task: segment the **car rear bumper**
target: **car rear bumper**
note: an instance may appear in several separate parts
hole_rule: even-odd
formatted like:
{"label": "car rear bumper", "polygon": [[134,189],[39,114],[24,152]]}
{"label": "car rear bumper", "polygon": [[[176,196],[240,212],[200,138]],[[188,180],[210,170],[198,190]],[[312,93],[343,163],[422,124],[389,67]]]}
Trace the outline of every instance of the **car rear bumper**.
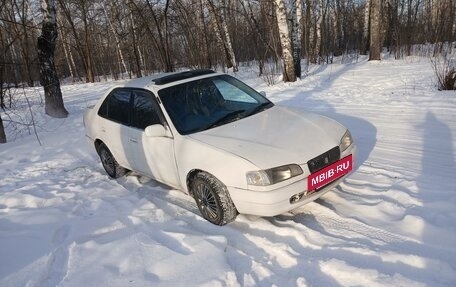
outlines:
{"label": "car rear bumper", "polygon": [[[346,174],[325,186],[317,191],[309,194],[307,191],[307,178],[302,179],[289,185],[274,190],[266,191],[256,191],[245,189],[241,189],[232,187],[228,187],[231,197],[239,213],[244,214],[248,214],[262,216],[273,216],[281,214],[297,208],[301,206],[317,199],[325,194],[334,188],[344,180],[348,174]],[[343,157],[352,154],[355,159],[356,146],[353,146],[347,151],[343,153]]]}

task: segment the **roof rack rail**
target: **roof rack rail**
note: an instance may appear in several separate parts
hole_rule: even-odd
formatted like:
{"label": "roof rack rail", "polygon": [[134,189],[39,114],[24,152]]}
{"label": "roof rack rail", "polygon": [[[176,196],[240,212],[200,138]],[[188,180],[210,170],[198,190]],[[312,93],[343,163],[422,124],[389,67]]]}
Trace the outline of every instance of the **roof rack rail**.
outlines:
{"label": "roof rack rail", "polygon": [[177,81],[194,77],[199,76],[215,73],[213,70],[207,69],[200,69],[198,70],[194,70],[182,72],[161,77],[153,80],[153,82],[157,85],[162,85],[176,81]]}

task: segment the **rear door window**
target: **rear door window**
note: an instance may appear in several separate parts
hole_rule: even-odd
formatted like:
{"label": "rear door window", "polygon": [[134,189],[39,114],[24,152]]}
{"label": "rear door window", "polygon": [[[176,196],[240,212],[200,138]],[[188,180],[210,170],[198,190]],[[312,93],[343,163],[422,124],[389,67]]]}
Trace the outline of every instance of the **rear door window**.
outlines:
{"label": "rear door window", "polygon": [[116,89],[107,97],[101,106],[98,112],[100,116],[105,118],[125,125],[129,125],[130,123],[131,111],[130,113],[131,101],[131,91],[127,89]]}

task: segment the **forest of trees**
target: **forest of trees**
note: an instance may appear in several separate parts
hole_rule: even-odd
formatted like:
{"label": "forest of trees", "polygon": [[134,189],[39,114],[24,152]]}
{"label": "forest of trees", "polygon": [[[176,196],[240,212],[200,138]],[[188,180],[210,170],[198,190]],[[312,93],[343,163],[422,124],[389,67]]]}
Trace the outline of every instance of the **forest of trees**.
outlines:
{"label": "forest of trees", "polygon": [[[70,77],[74,80],[92,82],[108,77],[138,77],[152,72],[163,71],[169,72],[181,68],[232,68],[236,71],[238,62],[257,61],[262,74],[263,64],[268,61],[278,62],[283,57],[279,27],[276,22],[281,19],[277,7],[280,2],[284,2],[289,30],[291,34],[291,52],[303,59],[307,63],[330,63],[333,57],[348,53],[366,54],[369,49],[371,9],[377,7],[379,20],[378,29],[374,29],[380,40],[380,45],[399,58],[410,54],[414,44],[451,42],[456,40],[456,1],[450,0],[272,0],[245,1],[241,0],[135,0],[113,1],[77,0],[55,0],[59,36],[57,42],[55,61],[60,79]],[[0,81],[7,84],[34,86],[40,83],[37,54],[37,39],[41,31],[42,16],[39,7],[39,1],[29,0],[0,0]]]}
{"label": "forest of trees", "polygon": [[[256,61],[259,75],[271,71],[265,71],[265,64],[273,63],[284,76],[284,81],[292,81],[301,76],[302,62],[306,68],[309,63],[332,63],[335,56],[371,53],[370,59],[380,59],[380,50],[384,49],[398,59],[411,54],[416,44],[436,43],[434,53],[439,53],[439,44],[455,42],[456,38],[456,1],[452,0],[211,0],[123,0],[119,1],[95,0],[45,0],[55,6],[58,36],[55,49],[55,62],[58,78],[76,81],[94,82],[107,79],[131,78],[161,71],[168,72],[183,68],[207,68],[237,71],[239,63]],[[0,108],[8,108],[4,90],[10,87],[41,85],[37,41],[41,33],[43,17],[39,0],[0,0]]]}

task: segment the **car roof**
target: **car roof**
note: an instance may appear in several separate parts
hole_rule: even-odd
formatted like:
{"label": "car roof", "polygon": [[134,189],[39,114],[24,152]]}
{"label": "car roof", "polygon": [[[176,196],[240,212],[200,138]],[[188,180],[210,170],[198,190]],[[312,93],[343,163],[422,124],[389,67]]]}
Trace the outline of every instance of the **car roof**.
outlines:
{"label": "car roof", "polygon": [[123,86],[125,87],[142,88],[149,88],[153,86],[159,89],[170,86],[190,81],[194,79],[209,77],[216,75],[220,75],[220,73],[216,73],[215,71],[207,69],[203,69],[199,70],[193,70],[180,72],[164,73],[157,74],[153,75],[130,80],[126,82]]}
{"label": "car roof", "polygon": [[216,73],[213,70],[205,69],[201,70],[194,70],[177,73],[175,73],[158,78],[154,79],[153,82],[157,85],[162,85],[178,81],[195,77],[205,75],[212,74]]}

